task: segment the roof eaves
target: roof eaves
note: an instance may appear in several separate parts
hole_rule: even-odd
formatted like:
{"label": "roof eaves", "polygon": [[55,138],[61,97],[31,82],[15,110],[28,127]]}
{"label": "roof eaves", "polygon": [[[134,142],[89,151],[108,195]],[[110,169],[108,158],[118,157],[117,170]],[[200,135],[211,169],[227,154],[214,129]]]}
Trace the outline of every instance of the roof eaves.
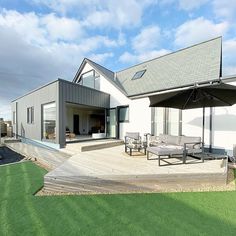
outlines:
{"label": "roof eaves", "polygon": [[[153,91],[145,92],[146,93],[132,94],[127,96],[128,98],[133,99],[144,97],[147,97],[153,94],[159,93],[161,92],[174,90],[183,88],[193,86],[197,84],[200,85],[206,84],[219,81],[221,79],[219,78],[220,79],[215,79],[207,81],[203,81],[195,83],[191,83],[180,86],[173,87],[166,89],[162,89]],[[236,81],[236,78],[235,79]]]}
{"label": "roof eaves", "polygon": [[84,58],[80,66],[75,75],[73,80],[71,81],[75,83],[77,80],[81,71],[82,71],[85,65],[86,59],[87,58]]}

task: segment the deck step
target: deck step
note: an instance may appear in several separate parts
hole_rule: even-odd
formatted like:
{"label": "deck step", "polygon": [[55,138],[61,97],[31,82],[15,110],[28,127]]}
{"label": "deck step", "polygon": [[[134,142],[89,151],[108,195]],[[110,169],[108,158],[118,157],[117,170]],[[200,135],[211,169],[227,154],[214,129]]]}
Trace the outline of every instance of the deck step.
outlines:
{"label": "deck step", "polygon": [[96,150],[101,149],[113,147],[118,146],[123,144],[125,143],[121,140],[118,140],[118,141],[103,143],[90,145],[86,145],[81,147],[81,152]]}
{"label": "deck step", "polygon": [[44,179],[44,190],[51,192],[71,192],[83,194],[84,193],[115,193],[144,191],[148,192],[153,191],[161,191],[170,189],[174,189],[195,188],[218,186],[226,186],[227,174],[203,174],[199,175],[181,174],[166,175],[144,176],[132,176],[123,177],[119,176],[116,178],[113,176],[96,177],[86,176],[63,176],[53,177],[45,175]]}

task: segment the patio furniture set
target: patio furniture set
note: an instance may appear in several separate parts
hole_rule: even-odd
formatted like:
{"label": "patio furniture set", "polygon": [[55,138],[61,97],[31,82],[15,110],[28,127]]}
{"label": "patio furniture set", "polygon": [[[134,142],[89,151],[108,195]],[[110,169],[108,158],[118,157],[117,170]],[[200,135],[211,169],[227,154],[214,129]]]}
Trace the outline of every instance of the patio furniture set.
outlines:
{"label": "patio furniture set", "polygon": [[134,133],[126,133],[125,140],[125,152],[132,156],[134,151],[143,152],[144,155],[147,155],[147,160],[155,159],[150,157],[150,153],[157,156],[158,164],[160,167],[160,161],[166,159],[164,158],[178,157],[182,158],[185,165],[187,156],[192,156],[193,158],[195,154],[198,154],[198,158],[200,157],[203,163],[204,161],[204,157],[203,152],[204,154],[203,144],[201,141],[201,137],[177,136],[164,134],[158,136],[153,136],[149,134],[145,134],[145,141],[142,141],[140,136],[138,132]]}

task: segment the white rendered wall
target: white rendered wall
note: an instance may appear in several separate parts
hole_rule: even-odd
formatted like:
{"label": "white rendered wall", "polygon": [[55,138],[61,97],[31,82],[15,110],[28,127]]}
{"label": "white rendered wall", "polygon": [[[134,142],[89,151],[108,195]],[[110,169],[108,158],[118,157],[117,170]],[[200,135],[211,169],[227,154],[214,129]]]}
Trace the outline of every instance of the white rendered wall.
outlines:
{"label": "white rendered wall", "polygon": [[[120,138],[123,139],[125,135],[126,132],[139,132],[143,137],[143,134],[152,132],[151,131],[151,108],[149,108],[149,100],[148,98],[144,98],[132,100],[126,97],[121,91],[105,78],[101,75],[100,76],[100,91],[110,94],[110,108],[114,108],[118,106],[124,105],[128,105],[129,107],[129,122],[120,123]],[[92,67],[87,63],[84,68],[82,73],[84,73],[93,69],[93,67]]]}
{"label": "white rendered wall", "polygon": [[110,82],[102,76],[100,76],[100,90],[103,92],[109,93],[110,95],[110,108],[113,108],[122,105],[128,105],[130,101],[130,99],[126,97],[123,93]]}
{"label": "white rendered wall", "polygon": [[[234,106],[221,107],[217,107],[213,108],[213,118],[212,123],[213,129],[212,127],[213,137],[213,147],[216,148],[222,148],[227,150],[229,155],[233,155],[232,154],[233,145],[236,144],[236,105],[232,105]],[[236,82],[232,83],[229,84],[236,86]]]}
{"label": "white rendered wall", "polygon": [[[128,105],[130,100],[130,99],[126,97],[123,93],[110,82],[100,74],[100,91],[110,94],[110,108],[113,108],[120,105]],[[94,68],[87,63],[86,64],[83,69],[82,74],[91,70],[94,69]]]}
{"label": "white rendered wall", "polygon": [[120,123],[120,136],[122,139],[125,135],[125,132],[140,132],[141,137],[146,133],[151,133],[151,109],[149,106],[150,103],[148,98],[139,98],[141,99],[130,100],[129,105],[129,123]]}
{"label": "white rendered wall", "polygon": [[[148,98],[145,98],[133,100],[128,99],[123,93],[107,80],[101,76],[101,80],[100,84],[101,86],[100,90],[104,92],[109,93],[111,97],[110,104],[110,108],[115,107],[121,105],[129,105],[130,111],[129,118],[129,123],[120,123],[120,134],[121,138],[124,136],[125,132],[139,132],[143,135],[144,133],[151,132],[151,110],[149,107],[149,102]],[[231,150],[232,152],[233,144],[236,144],[236,105],[230,107],[221,107],[213,108],[212,132],[212,136],[213,140],[212,147],[217,148]],[[198,136],[202,137],[202,119],[203,115],[202,108],[196,109],[184,110],[182,114],[182,134],[188,136]],[[209,123],[210,109],[206,107],[205,112],[205,143],[207,147],[209,144],[210,136]],[[84,68],[83,73],[92,69],[93,69],[88,63]],[[230,84],[236,85],[236,82]]]}
{"label": "white rendered wall", "polygon": [[[188,136],[195,136],[202,137],[202,132],[203,112],[203,108],[198,108],[200,109],[193,109],[183,110],[182,115],[182,134]],[[210,112],[209,108],[206,108],[205,111],[205,128],[204,141],[206,146],[210,145],[209,144],[209,134],[210,136],[209,129],[209,116]]]}

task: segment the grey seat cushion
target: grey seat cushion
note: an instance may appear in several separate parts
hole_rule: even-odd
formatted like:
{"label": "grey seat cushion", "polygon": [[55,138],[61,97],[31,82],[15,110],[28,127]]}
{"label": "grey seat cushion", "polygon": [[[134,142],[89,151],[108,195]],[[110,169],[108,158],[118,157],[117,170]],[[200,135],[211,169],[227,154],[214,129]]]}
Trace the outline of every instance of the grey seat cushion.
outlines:
{"label": "grey seat cushion", "polygon": [[[201,142],[201,137],[196,137],[184,136],[180,136],[180,140],[179,144],[183,146],[184,146],[184,143],[197,143]],[[200,149],[201,145],[200,144],[194,145],[196,144],[188,144],[185,146],[189,149]]]}
{"label": "grey seat cushion", "polygon": [[148,146],[147,151],[152,153],[156,155],[181,155],[183,154],[183,150],[184,150],[182,146],[176,145],[159,145],[161,146],[153,147],[149,147]]}
{"label": "grey seat cushion", "polygon": [[180,136],[177,136],[165,134],[160,134],[159,137],[160,141],[164,143],[176,145],[179,145]]}
{"label": "grey seat cushion", "polygon": [[138,132],[126,132],[125,137],[131,138],[134,139],[139,139],[140,135],[140,133]]}

